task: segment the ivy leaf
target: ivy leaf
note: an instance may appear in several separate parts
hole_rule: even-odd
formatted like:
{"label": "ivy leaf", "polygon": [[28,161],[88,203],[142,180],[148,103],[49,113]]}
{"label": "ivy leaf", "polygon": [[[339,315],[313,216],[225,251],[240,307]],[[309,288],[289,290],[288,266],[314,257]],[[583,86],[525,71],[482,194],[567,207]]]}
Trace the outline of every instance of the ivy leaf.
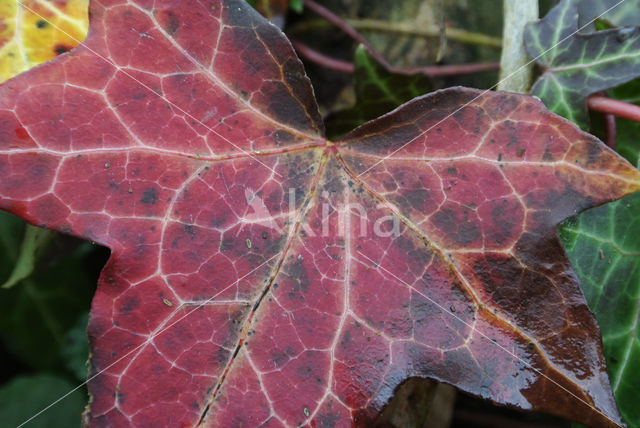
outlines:
{"label": "ivy leaf", "polygon": [[[18,376],[0,389],[0,418],[5,426],[18,426],[57,399],[73,390],[76,385],[61,377],[45,374],[31,376]],[[29,426],[41,428],[61,426],[68,427],[79,427],[81,421],[80,414],[86,403],[81,390],[76,390],[61,402],[59,406],[53,407],[32,422]],[[29,397],[28,402],[24,397]]]}
{"label": "ivy leaf", "polygon": [[65,360],[59,355],[65,341],[67,330],[74,325],[77,318],[89,305],[92,293],[87,273],[76,268],[86,263],[86,257],[90,244],[85,244],[50,268],[37,271],[28,278],[22,280],[20,284],[10,289],[0,290],[0,336],[10,351],[34,369],[51,370],[65,368]]}
{"label": "ivy leaf", "polygon": [[621,2],[618,0],[578,0],[578,7],[580,22],[580,27],[587,25],[596,18],[605,20],[613,25],[618,27],[627,26],[635,26],[640,25],[640,0],[625,0]]}
{"label": "ivy leaf", "polygon": [[37,255],[46,247],[53,235],[53,232],[29,225],[27,225],[21,247],[19,255],[12,272],[5,282],[0,285],[1,288],[11,288],[22,280],[30,276],[33,272],[35,268]]}
{"label": "ivy leaf", "polygon": [[397,386],[410,377],[430,377],[503,404],[552,413],[588,424],[615,425],[620,422],[603,361],[599,331],[555,232],[559,222],[583,209],[640,190],[640,173],[603,145],[528,96],[454,88],[421,97],[333,142],[326,140],[311,86],[292,47],[280,31],[240,0],[181,3],[175,0],[131,4],[104,0],[91,4],[92,27],[88,39],[74,51],[0,85],[0,206],[36,224],[92,240],[110,248],[113,253],[102,273],[92,305],[88,330],[91,350],[89,424],[96,426],[367,424],[382,410]]}
{"label": "ivy leaf", "polygon": [[16,217],[4,212],[0,212],[0,281],[5,282],[9,277],[13,271],[13,267],[18,259],[20,247],[23,236],[24,223]]}
{"label": "ivy leaf", "polygon": [[10,78],[34,66],[54,58],[59,55],[68,51],[78,45],[78,40],[83,40],[87,34],[88,26],[88,0],[71,0],[52,2],[48,1],[28,0],[12,1],[0,2],[0,82]]}
{"label": "ivy leaf", "polygon": [[588,126],[586,99],[591,94],[617,86],[640,76],[640,27],[631,27],[601,31],[585,34],[578,32],[578,4],[572,0],[563,0],[548,13],[543,19],[526,26],[524,36],[525,45],[529,54],[543,69],[543,73],[531,88],[531,94],[540,97],[548,108],[578,124],[585,130]]}
{"label": "ivy leaf", "polygon": [[424,94],[433,90],[433,85],[430,79],[422,73],[412,74],[399,74],[390,72],[385,66],[379,63],[370,55],[365,47],[361,45],[356,49],[355,56],[354,83],[356,99],[356,104],[352,108],[338,112],[330,116],[327,121],[327,132],[329,136],[340,136],[369,120],[373,119],[392,110],[411,99]]}
{"label": "ivy leaf", "polygon": [[631,426],[640,426],[640,410],[637,405],[638,389],[640,382],[640,330],[638,324],[640,312],[640,242],[637,238],[640,234],[640,194],[636,194],[615,202],[586,212],[568,222],[559,230],[569,257],[579,276],[589,305],[595,315],[602,330],[605,355],[614,393],[623,418]]}
{"label": "ivy leaf", "polygon": [[84,382],[87,377],[87,363],[89,356],[89,352],[86,331],[88,320],[88,313],[81,313],[74,324],[66,333],[64,343],[60,350],[61,355],[66,367],[75,377],[79,382]]}

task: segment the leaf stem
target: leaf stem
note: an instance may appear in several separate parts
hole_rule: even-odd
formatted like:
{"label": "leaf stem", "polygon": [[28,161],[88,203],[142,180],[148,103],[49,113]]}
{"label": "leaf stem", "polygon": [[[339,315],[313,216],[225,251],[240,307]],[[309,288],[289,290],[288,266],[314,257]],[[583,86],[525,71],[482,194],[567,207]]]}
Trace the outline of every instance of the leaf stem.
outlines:
{"label": "leaf stem", "polygon": [[592,95],[587,100],[587,105],[589,109],[607,114],[611,114],[623,118],[638,122],[640,122],[640,106],[599,95]]}
{"label": "leaf stem", "polygon": [[504,0],[503,6],[504,12],[503,45],[501,60],[500,80],[497,87],[498,90],[510,91],[520,93],[528,93],[533,74],[533,63],[529,61],[528,56],[524,47],[523,37],[525,25],[529,22],[537,19],[539,13],[538,0]]}
{"label": "leaf stem", "polygon": [[[465,74],[470,74],[485,71],[491,71],[499,69],[499,64],[495,63],[483,63],[456,65],[434,66],[407,68],[393,66],[379,53],[370,44],[363,36],[346,22],[329,10],[312,0],[305,0],[305,7],[324,18],[367,49],[373,58],[384,66],[391,72],[399,74],[411,74],[422,73],[432,77],[438,77]],[[295,47],[302,56],[308,55],[306,58],[310,61],[323,65],[338,71],[347,72],[351,73],[353,69],[353,64],[331,58],[324,55],[297,41]]]}
{"label": "leaf stem", "polygon": [[[366,31],[386,33],[394,33],[416,37],[433,38],[441,37],[439,26],[431,24],[423,24],[419,27],[412,23],[386,21],[371,19],[347,19],[343,20],[354,29],[360,31]],[[502,39],[500,38],[447,26],[445,33],[447,39],[460,43],[498,48],[502,48]],[[299,34],[303,32],[320,29],[325,29],[332,24],[324,20],[308,20],[295,24],[288,28],[288,33],[293,34]]]}
{"label": "leaf stem", "polygon": [[312,11],[326,20],[338,28],[358,43],[364,45],[374,57],[381,56],[375,51],[367,40],[350,25],[328,9],[312,0],[304,0],[304,7]]}
{"label": "leaf stem", "polygon": [[611,114],[605,114],[604,116],[606,133],[606,137],[605,144],[611,148],[611,149],[616,150],[617,142],[617,134],[616,119],[615,115]]}
{"label": "leaf stem", "polygon": [[354,73],[354,65],[352,62],[336,59],[323,54],[313,49],[307,45],[299,41],[291,40],[293,47],[300,56],[311,62],[326,68],[336,71],[348,74]]}
{"label": "leaf stem", "polygon": [[[362,31],[369,31],[390,32],[413,36],[426,37],[440,37],[440,28],[438,25],[428,24],[417,27],[410,22],[398,22],[369,19],[348,19],[346,20],[354,29]],[[486,46],[497,48],[502,48],[502,41],[500,38],[491,36],[485,34],[472,32],[456,28],[447,27],[445,32],[447,39],[462,43]]]}
{"label": "leaf stem", "polygon": [[[457,75],[472,74],[480,72],[499,70],[500,66],[498,62],[490,63],[475,63],[455,65],[440,65],[409,69],[393,67],[389,67],[395,72],[402,72],[402,74],[408,74],[423,73],[431,77],[441,77]],[[311,62],[332,70],[349,74],[354,73],[355,67],[352,62],[336,59],[323,54],[317,51],[305,44],[299,41],[292,40],[292,44],[300,56]]]}

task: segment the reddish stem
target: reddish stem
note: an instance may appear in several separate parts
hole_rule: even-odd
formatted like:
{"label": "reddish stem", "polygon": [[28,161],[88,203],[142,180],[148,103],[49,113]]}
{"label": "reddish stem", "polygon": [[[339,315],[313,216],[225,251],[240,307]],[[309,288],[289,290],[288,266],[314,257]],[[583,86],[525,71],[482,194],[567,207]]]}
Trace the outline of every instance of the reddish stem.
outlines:
{"label": "reddish stem", "polygon": [[[453,65],[431,66],[419,68],[409,69],[389,67],[393,72],[405,74],[423,73],[433,77],[437,77],[477,73],[478,72],[499,70],[499,63],[481,63],[457,65]],[[353,73],[355,68],[354,63],[336,59],[325,55],[317,51],[303,43],[298,41],[291,41],[294,47],[300,56],[311,62],[332,70],[349,74]]]}
{"label": "reddish stem", "polygon": [[625,102],[616,100],[600,95],[592,95],[587,100],[587,104],[589,109],[593,110],[638,122],[640,122],[640,106]]}
{"label": "reddish stem", "polygon": [[604,115],[606,134],[606,138],[605,142],[607,146],[608,146],[614,150],[616,150],[617,140],[616,116],[612,114],[606,114]]}
{"label": "reddish stem", "polygon": [[354,72],[354,64],[350,62],[336,59],[325,55],[316,51],[303,43],[292,40],[292,44],[299,55],[309,61],[329,69],[344,73],[350,74]]}
{"label": "reddish stem", "polygon": [[[409,68],[396,67],[390,64],[382,55],[378,53],[362,35],[342,19],[329,10],[312,0],[304,0],[305,7],[327,20],[353,39],[358,43],[362,44],[366,48],[373,58],[387,68],[390,72],[407,75],[411,74],[422,73],[432,77],[439,77],[466,74],[470,74],[478,72],[499,70],[499,63],[486,63],[455,65],[421,67]],[[321,61],[327,66],[332,63],[326,60],[333,60],[314,51],[313,57],[308,59],[320,64],[317,60]],[[328,67],[340,71],[348,72],[346,64],[339,64],[340,70],[338,68]],[[310,52],[307,49],[306,52],[298,51],[303,55]]]}
{"label": "reddish stem", "polygon": [[328,21],[352,38],[358,43],[362,44],[370,51],[373,56],[379,55],[373,49],[367,40],[356,30],[343,20],[328,9],[312,0],[304,0],[304,7],[312,11]]}
{"label": "reddish stem", "polygon": [[422,72],[432,77],[440,77],[456,75],[471,74],[488,71],[496,71],[500,69],[500,62],[493,62],[491,63],[476,63],[456,65],[449,65],[431,66],[413,69],[413,70]]}

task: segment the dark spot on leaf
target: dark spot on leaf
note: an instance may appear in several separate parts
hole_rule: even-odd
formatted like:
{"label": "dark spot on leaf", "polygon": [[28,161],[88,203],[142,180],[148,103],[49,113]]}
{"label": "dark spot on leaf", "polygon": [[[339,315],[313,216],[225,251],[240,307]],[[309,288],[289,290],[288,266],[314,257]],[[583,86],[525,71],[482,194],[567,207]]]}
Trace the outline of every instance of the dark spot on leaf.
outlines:
{"label": "dark spot on leaf", "polygon": [[295,137],[290,133],[286,131],[282,130],[277,130],[273,135],[276,141],[281,142],[288,142],[292,141]]}
{"label": "dark spot on leaf", "polygon": [[458,218],[452,209],[442,209],[435,213],[433,221],[436,226],[454,240],[458,244],[465,246],[479,239],[481,235],[481,233],[478,227],[475,223],[468,220],[468,210],[465,210],[462,214],[462,218]]}
{"label": "dark spot on leaf", "polygon": [[54,53],[55,51],[56,55],[60,55],[67,52],[72,48],[65,45],[59,44],[54,47]]}
{"label": "dark spot on leaf", "polygon": [[587,160],[587,164],[591,164],[596,162],[599,154],[603,151],[600,145],[595,143],[593,143],[588,145]]}
{"label": "dark spot on leaf", "polygon": [[147,189],[143,192],[143,196],[140,202],[144,204],[154,205],[157,203],[158,199],[158,192],[156,188],[152,187]]}
{"label": "dark spot on leaf", "polygon": [[411,206],[412,207],[417,210],[423,211],[425,207],[430,200],[430,195],[428,191],[424,189],[413,189],[404,193],[405,197]]}
{"label": "dark spot on leaf", "polygon": [[639,27],[633,26],[625,26],[621,28],[620,28],[616,36],[616,40],[621,43],[627,40],[633,36],[637,33]]}
{"label": "dark spot on leaf", "polygon": [[120,312],[123,313],[127,313],[132,311],[136,309],[140,306],[140,304],[139,300],[135,297],[130,297],[125,300],[124,305],[120,308]]}
{"label": "dark spot on leaf", "polygon": [[228,238],[223,240],[222,239],[220,246],[220,251],[224,252],[227,251],[228,251],[233,248],[233,239]]}
{"label": "dark spot on leaf", "polygon": [[173,37],[176,33],[179,27],[179,21],[177,17],[173,12],[169,11],[168,14],[168,20],[167,24],[165,28],[168,33]]}
{"label": "dark spot on leaf", "polygon": [[45,28],[48,25],[46,21],[42,20],[38,20],[36,23],[36,27],[39,29]]}

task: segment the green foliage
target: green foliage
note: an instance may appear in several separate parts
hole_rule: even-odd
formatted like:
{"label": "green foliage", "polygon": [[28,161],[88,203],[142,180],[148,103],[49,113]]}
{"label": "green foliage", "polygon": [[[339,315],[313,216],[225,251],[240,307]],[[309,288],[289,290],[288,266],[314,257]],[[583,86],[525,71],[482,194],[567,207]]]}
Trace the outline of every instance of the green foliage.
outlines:
{"label": "green foliage", "polygon": [[87,365],[89,353],[89,348],[86,331],[90,315],[86,312],[79,315],[76,321],[70,329],[66,332],[60,353],[62,357],[66,368],[75,376],[76,380],[83,382],[87,379],[88,368]]}
{"label": "green foliage", "polygon": [[87,310],[92,294],[91,281],[82,266],[84,258],[92,247],[87,243],[48,269],[43,269],[10,289],[2,291],[0,302],[0,336],[11,352],[33,368],[50,370],[66,367],[59,350],[64,346],[66,331],[73,326],[79,316]]}
{"label": "green foliage", "polygon": [[640,407],[636,404],[640,393],[640,329],[638,325],[640,318],[640,237],[640,194],[635,194],[619,201],[590,210],[564,224],[560,229],[561,237],[573,266],[581,280],[583,290],[591,309],[597,317],[602,333],[605,354],[612,386],[621,414],[630,426],[640,426]]}
{"label": "green foliage", "polygon": [[[5,427],[16,427],[49,405],[74,389],[76,385],[61,377],[45,374],[33,376],[21,376],[14,379],[0,389],[0,417],[1,425]],[[82,412],[85,405],[85,399],[82,390],[76,390],[28,424],[28,428],[76,427],[80,426]]]}
{"label": "green foliage", "polygon": [[[298,13],[302,13],[304,6],[303,0],[289,0],[289,8],[295,12]],[[257,6],[257,1],[259,0],[246,0],[252,7],[256,8]]]}
{"label": "green foliage", "polygon": [[25,223],[18,218],[0,210],[0,282],[5,282],[13,272],[15,264],[18,258]]}
{"label": "green foliage", "polygon": [[303,0],[290,0],[289,3],[289,8],[295,12],[298,13],[302,13],[304,8],[304,5]]}
{"label": "green foliage", "polygon": [[640,31],[636,28],[625,28],[587,33],[578,33],[578,6],[575,0],[563,0],[541,20],[527,25],[524,36],[525,44],[528,52],[545,71],[533,86],[530,93],[541,98],[549,109],[571,120],[586,129],[588,125],[586,98],[591,94],[617,86],[640,76]]}
{"label": "green foliage", "polygon": [[410,100],[433,90],[433,85],[430,79],[424,74],[404,74],[392,73],[374,59],[363,45],[359,45],[355,53],[355,69],[354,84],[356,99],[356,103],[353,107],[330,116],[326,122],[327,132],[330,138],[342,135],[367,121],[389,112],[402,104]]}
{"label": "green foliage", "polygon": [[589,29],[589,22],[597,17],[608,22],[612,25],[617,27],[631,25],[640,25],[640,0],[625,0],[621,2],[620,0],[580,0],[578,4],[580,17],[580,27],[587,25]]}
{"label": "green foliage", "polygon": [[52,231],[29,225],[25,227],[25,235],[21,246],[20,253],[10,276],[1,286],[3,288],[10,288],[18,283],[32,274],[35,268],[37,255],[42,249],[46,247],[53,235]]}
{"label": "green foliage", "polygon": [[[0,212],[0,283],[11,275],[14,286],[8,289],[0,289],[0,338],[11,353],[29,367],[38,370],[66,370],[65,358],[61,355],[68,329],[72,327],[80,315],[87,312],[93,289],[93,280],[83,267],[92,248],[87,242],[79,247],[72,245],[73,251],[69,253],[61,251],[62,259],[55,260],[60,249],[50,241],[58,239],[60,235],[47,231],[44,235],[41,229],[26,225],[17,218],[4,212]],[[49,247],[49,251],[40,251],[45,247]],[[85,353],[84,360],[89,353]]]}

